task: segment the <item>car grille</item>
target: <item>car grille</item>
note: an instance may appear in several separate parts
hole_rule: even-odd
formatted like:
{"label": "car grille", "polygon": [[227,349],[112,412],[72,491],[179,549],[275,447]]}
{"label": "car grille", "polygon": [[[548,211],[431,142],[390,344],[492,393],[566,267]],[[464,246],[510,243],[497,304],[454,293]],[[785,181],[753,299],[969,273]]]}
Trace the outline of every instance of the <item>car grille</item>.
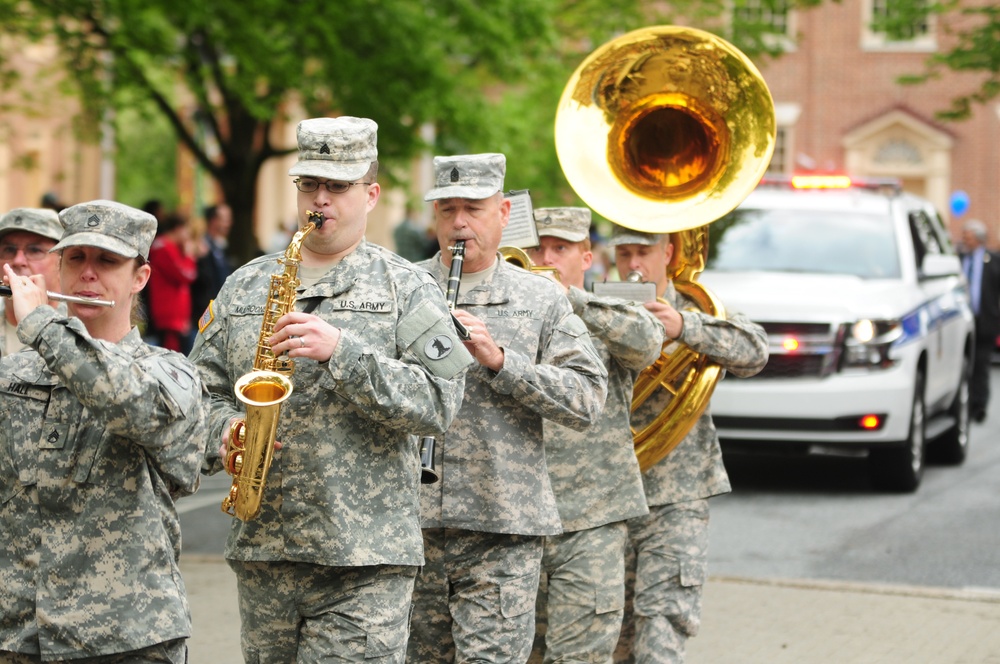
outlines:
{"label": "car grille", "polygon": [[[755,380],[809,378],[820,378],[833,372],[838,365],[842,344],[843,330],[836,326],[826,323],[760,322],[769,337],[769,360],[762,371],[748,379]],[[785,348],[785,341],[793,337],[798,343],[798,349],[791,351]]]}
{"label": "car grille", "polygon": [[769,379],[782,379],[812,377],[819,377],[822,372],[824,358],[818,355],[802,356],[776,355],[772,354],[763,370],[754,376],[754,378]]}

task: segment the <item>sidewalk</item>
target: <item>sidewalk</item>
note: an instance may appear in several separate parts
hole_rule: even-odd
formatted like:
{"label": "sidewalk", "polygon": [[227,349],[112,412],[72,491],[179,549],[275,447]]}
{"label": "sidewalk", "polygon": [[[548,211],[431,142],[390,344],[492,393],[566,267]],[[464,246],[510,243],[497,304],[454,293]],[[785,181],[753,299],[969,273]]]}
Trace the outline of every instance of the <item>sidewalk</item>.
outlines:
{"label": "sidewalk", "polygon": [[[1000,592],[788,580],[758,580],[712,576],[705,588],[702,632],[689,642],[688,664],[1000,664]],[[239,625],[234,576],[220,556],[182,556],[182,567],[194,619],[194,634],[189,643],[191,664],[243,664],[239,646]]]}

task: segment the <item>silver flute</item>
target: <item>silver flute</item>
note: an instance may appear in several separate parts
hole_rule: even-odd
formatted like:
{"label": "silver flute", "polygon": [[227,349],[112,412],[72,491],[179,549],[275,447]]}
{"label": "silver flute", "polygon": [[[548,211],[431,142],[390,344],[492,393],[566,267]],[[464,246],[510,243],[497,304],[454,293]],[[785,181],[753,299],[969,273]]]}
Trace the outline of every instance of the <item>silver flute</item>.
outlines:
{"label": "silver flute", "polygon": [[[55,301],[106,307],[115,307],[115,301],[97,299],[95,298],[88,298],[66,295],[50,291],[46,291],[48,299]],[[0,285],[0,296],[7,297],[11,297],[12,291],[10,285]]]}

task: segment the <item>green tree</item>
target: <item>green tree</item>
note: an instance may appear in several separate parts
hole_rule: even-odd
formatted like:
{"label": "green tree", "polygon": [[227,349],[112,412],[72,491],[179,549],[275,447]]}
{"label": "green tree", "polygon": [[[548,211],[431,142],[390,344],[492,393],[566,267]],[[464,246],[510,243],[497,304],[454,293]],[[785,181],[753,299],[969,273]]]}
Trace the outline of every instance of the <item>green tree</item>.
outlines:
{"label": "green tree", "polygon": [[[731,8],[745,4],[746,0],[677,0],[669,3],[646,3],[603,0],[569,0],[552,5],[558,7],[550,16],[554,32],[561,36],[555,47],[536,54],[516,83],[508,86],[489,103],[461,119],[470,122],[468,126],[449,124],[442,127],[440,141],[445,151],[458,152],[501,151],[508,157],[507,187],[520,189],[529,188],[534,206],[584,205],[564,178],[554,147],[554,123],[556,110],[564,87],[573,72],[594,49],[609,40],[642,26],[672,24],[696,26],[722,36],[755,60],[779,56],[781,41],[773,39],[774,24],[766,22],[733,22],[729,20]],[[760,0],[752,4],[760,11],[783,12],[793,6],[804,8],[820,4],[821,0]]]}
{"label": "green tree", "polygon": [[175,209],[178,203],[178,193],[173,185],[176,179],[177,167],[176,137],[165,117],[149,109],[132,106],[118,111],[117,116],[116,142],[118,147],[118,154],[116,173],[116,198],[123,203],[140,208],[150,199],[160,200],[167,209]]}
{"label": "green tree", "polygon": [[[416,128],[427,121],[476,112],[473,104],[462,103],[484,84],[518,75],[533,54],[551,45],[552,35],[544,0],[492,0],[481,5],[457,0],[348,0],[316,4],[299,0],[249,0],[239,3],[192,0],[0,0],[3,32],[30,39],[54,38],[89,115],[102,118],[107,108],[122,108],[148,99],[168,121],[179,139],[218,183],[234,214],[233,249],[244,259],[256,250],[252,227],[256,180],[262,163],[295,147],[273,143],[271,127],[296,103],[311,115],[349,114],[373,118],[380,126],[380,156],[390,171],[422,147]],[[196,137],[195,117],[220,150],[214,161]]]}
{"label": "green tree", "polygon": [[969,117],[974,104],[986,103],[1000,95],[1000,5],[989,1],[972,3],[968,0],[946,0],[939,2],[928,0],[895,0],[891,5],[892,10],[872,27],[889,35],[905,39],[912,35],[912,26],[935,16],[943,38],[955,43],[950,49],[934,53],[928,57],[924,71],[899,79],[904,84],[919,84],[931,79],[937,79],[951,72],[977,73],[983,76],[977,88],[950,100],[951,106],[936,113],[940,119],[959,120]]}
{"label": "green tree", "polygon": [[[575,199],[561,176],[552,141],[552,125],[559,94],[571,72],[589,51],[613,36],[644,25],[672,22],[715,25],[726,35],[724,0],[678,0],[672,3],[638,3],[633,0],[381,0],[345,0],[318,4],[301,0],[248,0],[238,3],[191,0],[0,0],[0,32],[31,40],[54,39],[93,128],[109,109],[155,108],[202,167],[217,182],[234,213],[233,249],[244,260],[257,250],[252,228],[256,181],[263,162],[294,150],[294,146],[273,143],[272,125],[285,119],[294,106],[313,116],[346,114],[373,118],[379,125],[380,161],[389,180],[405,179],[408,159],[428,147],[439,153],[502,151],[510,157],[508,185],[538,192],[538,204],[569,204]],[[763,51],[760,29],[745,31],[742,46],[750,54]],[[419,129],[427,123],[436,127],[434,146],[424,145]],[[0,84],[12,81],[0,51]],[[219,148],[217,157],[209,156],[202,135]]]}

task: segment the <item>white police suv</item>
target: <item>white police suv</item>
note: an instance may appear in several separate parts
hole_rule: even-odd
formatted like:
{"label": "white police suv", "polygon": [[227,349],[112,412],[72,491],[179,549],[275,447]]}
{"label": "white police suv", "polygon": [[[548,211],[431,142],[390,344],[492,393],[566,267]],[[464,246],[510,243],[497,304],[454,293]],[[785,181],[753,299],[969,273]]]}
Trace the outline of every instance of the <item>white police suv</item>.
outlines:
{"label": "white police suv", "polygon": [[942,462],[957,464],[965,460],[969,439],[968,384],[975,323],[960,265],[936,211],[929,202],[901,191],[897,183],[831,177],[764,180],[734,212],[712,224],[708,267],[698,280],[717,293],[728,310],[743,312],[766,329],[771,354],[765,370],[750,379],[728,376],[718,384],[712,400],[712,414],[724,444],[731,447],[784,448],[799,451],[867,451],[875,487],[895,491],[914,491],[921,481],[926,455],[933,451]]}

